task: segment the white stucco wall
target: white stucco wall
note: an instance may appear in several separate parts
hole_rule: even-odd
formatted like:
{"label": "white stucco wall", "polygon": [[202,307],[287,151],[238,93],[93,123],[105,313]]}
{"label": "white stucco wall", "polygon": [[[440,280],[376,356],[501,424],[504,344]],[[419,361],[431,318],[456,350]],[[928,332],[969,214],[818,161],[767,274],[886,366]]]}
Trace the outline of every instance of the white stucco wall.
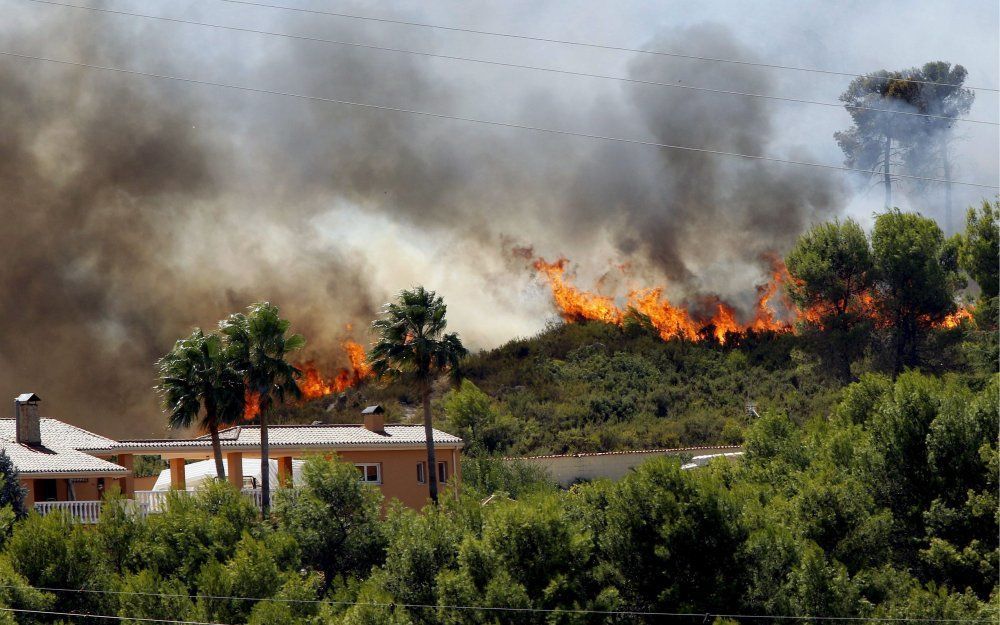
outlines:
{"label": "white stucco wall", "polygon": [[739,446],[716,446],[712,447],[683,448],[675,449],[595,453],[589,454],[537,456],[512,459],[540,467],[546,471],[553,480],[565,488],[577,481],[605,478],[613,480],[620,479],[637,466],[653,458],[668,456],[680,457],[683,463],[693,457],[738,452],[742,450]]}

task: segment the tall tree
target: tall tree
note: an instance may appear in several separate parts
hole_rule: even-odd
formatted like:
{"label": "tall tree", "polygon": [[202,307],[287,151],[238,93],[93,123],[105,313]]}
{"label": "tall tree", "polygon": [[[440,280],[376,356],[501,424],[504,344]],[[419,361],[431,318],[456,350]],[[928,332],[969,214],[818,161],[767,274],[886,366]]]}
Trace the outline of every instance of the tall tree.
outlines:
{"label": "tall tree", "polygon": [[21,485],[19,472],[4,449],[0,449],[0,509],[9,505],[15,517],[19,519],[27,516],[26,497],[27,489]]}
{"label": "tall tree", "polygon": [[415,289],[401,291],[395,301],[386,304],[381,317],[372,323],[376,341],[369,356],[373,371],[380,378],[407,375],[414,377],[419,389],[423,408],[427,455],[427,473],[430,499],[437,505],[438,500],[437,467],[434,447],[432,417],[430,401],[431,388],[435,375],[449,371],[457,378],[459,361],[468,353],[456,333],[446,334],[446,307],[442,298],[418,285]]}
{"label": "tall tree", "polygon": [[849,167],[877,171],[881,173],[885,196],[885,208],[892,207],[892,168],[897,164],[901,146],[909,140],[914,126],[914,116],[897,114],[901,112],[914,112],[919,92],[919,83],[911,81],[917,78],[917,70],[894,71],[881,70],[854,79],[840,97],[853,121],[852,127],[845,131],[835,133],[835,138],[846,156],[845,164]]}
{"label": "tall tree", "polygon": [[945,211],[944,226],[946,231],[951,229],[952,191],[952,177],[951,148],[954,137],[953,129],[958,118],[968,113],[975,99],[975,92],[962,86],[967,76],[967,70],[961,65],[952,66],[949,62],[938,61],[925,64],[916,74],[921,82],[914,103],[920,113],[932,116],[919,119],[909,146],[904,153],[904,161],[910,173],[928,176],[940,176],[944,178],[945,200]]}
{"label": "tall tree", "polygon": [[1000,289],[1000,222],[1000,201],[990,202],[984,200],[980,208],[970,207],[967,214],[966,232],[964,237],[959,259],[961,266],[980,287],[982,294],[985,298],[996,298]]}
{"label": "tall tree", "polygon": [[877,216],[871,237],[872,250],[877,272],[878,305],[883,319],[889,322],[894,341],[894,372],[898,374],[905,367],[918,365],[918,344],[924,333],[933,325],[955,310],[954,294],[961,283],[957,265],[957,259],[939,227],[934,221],[914,213],[904,213],[895,208]]}
{"label": "tall tree", "polygon": [[827,340],[821,351],[830,356],[838,376],[845,381],[849,379],[852,356],[865,345],[858,335],[861,324],[866,323],[866,296],[870,294],[874,281],[873,263],[867,238],[863,230],[855,221],[849,219],[843,222],[835,221],[817,225],[801,236],[785,261],[792,279],[786,286],[789,296],[799,309],[806,311],[806,323],[816,327]]}
{"label": "tall tree", "polygon": [[249,305],[246,313],[234,313],[220,324],[221,330],[228,339],[234,366],[242,374],[248,393],[249,400],[255,402],[260,426],[261,455],[262,515],[267,516],[270,506],[270,472],[268,448],[268,418],[273,405],[282,403],[289,397],[296,399],[302,396],[296,380],[300,375],[300,371],[286,360],[290,352],[301,349],[305,344],[305,339],[299,334],[288,334],[291,322],[280,317],[278,307],[267,302]]}
{"label": "tall tree", "polygon": [[989,202],[984,200],[979,209],[969,208],[967,215],[966,231],[962,239],[959,255],[959,265],[980,286],[981,294],[974,308],[975,329],[970,336],[971,340],[967,345],[972,361],[984,372],[995,373],[1000,351],[1000,341],[998,337],[998,318],[1000,314],[1000,231],[1000,201]]}
{"label": "tall tree", "polygon": [[225,470],[219,437],[219,429],[238,421],[242,413],[244,387],[242,377],[232,365],[221,335],[215,334],[206,334],[198,327],[190,336],[177,341],[172,350],[158,360],[157,367],[160,381],[156,388],[162,396],[164,406],[168,412],[168,423],[171,428],[186,428],[197,422],[200,428],[208,430],[211,436],[217,476],[221,480],[225,480]]}

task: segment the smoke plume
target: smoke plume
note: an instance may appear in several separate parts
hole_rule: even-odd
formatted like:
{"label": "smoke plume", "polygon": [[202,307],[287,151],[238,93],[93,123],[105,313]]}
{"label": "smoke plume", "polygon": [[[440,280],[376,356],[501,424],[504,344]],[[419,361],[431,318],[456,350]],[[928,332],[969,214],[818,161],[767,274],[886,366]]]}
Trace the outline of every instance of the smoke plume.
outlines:
{"label": "smoke plume", "polygon": [[[717,294],[748,305],[767,268],[761,253],[785,249],[808,224],[840,213],[846,200],[843,180],[820,171],[705,154],[556,136],[107,73],[3,57],[0,64],[0,210],[8,239],[0,254],[4,298],[0,301],[0,396],[33,390],[44,399],[43,412],[117,437],[161,435],[164,421],[153,393],[155,360],[196,325],[207,327],[256,300],[274,301],[310,343],[305,356],[331,366],[343,364],[339,344],[347,335],[365,343],[367,326],[379,305],[399,289],[419,282],[445,295],[452,325],[472,347],[487,347],[538,330],[551,310],[546,294],[510,248],[530,244],[543,256],[567,255],[595,276],[616,263],[628,263],[633,272],[692,298]],[[809,151],[775,139],[782,129],[782,110],[759,100],[648,86],[570,79],[385,53],[35,6],[16,6],[2,31],[12,51],[361,102],[745,153],[811,159]],[[430,50],[447,48],[438,36],[307,16],[246,13],[246,7],[205,8],[199,3],[170,13],[233,24]],[[774,88],[768,72],[747,66],[669,63],[659,57],[635,57],[621,67],[632,78],[759,92]],[[662,30],[657,38],[629,43],[749,60],[756,56],[722,26],[709,24]],[[498,44],[488,44],[469,54],[503,56]]]}

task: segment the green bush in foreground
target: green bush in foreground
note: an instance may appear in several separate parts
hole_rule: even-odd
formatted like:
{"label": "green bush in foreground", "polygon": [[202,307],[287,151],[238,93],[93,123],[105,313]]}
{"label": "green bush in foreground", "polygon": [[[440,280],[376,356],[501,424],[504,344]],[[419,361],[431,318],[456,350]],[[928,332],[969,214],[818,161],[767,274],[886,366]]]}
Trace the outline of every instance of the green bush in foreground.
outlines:
{"label": "green bush in foreground", "polygon": [[[419,512],[381,503],[378,493],[357,481],[352,467],[317,458],[307,461],[302,488],[280,493],[273,517],[261,522],[245,499],[226,484],[212,484],[191,497],[171,496],[165,512],[142,519],[129,516],[115,499],[107,503],[103,522],[94,528],[78,526],[64,517],[31,515],[16,523],[0,557],[0,606],[115,615],[128,619],[167,618],[232,623],[328,624],[655,623],[655,617],[609,615],[579,611],[675,612],[847,617],[995,619],[998,591],[998,449],[996,431],[1000,378],[977,390],[955,376],[940,378],[910,372],[896,380],[871,375],[850,386],[830,419],[811,419],[801,426],[778,411],[767,412],[746,429],[746,454],[741,464],[717,463],[696,471],[682,471],[672,458],[650,461],[617,482],[595,481],[560,492],[523,465],[495,459],[466,459],[466,491]],[[40,587],[98,590],[92,593],[38,591]],[[547,610],[504,612],[476,608],[515,608]]]}

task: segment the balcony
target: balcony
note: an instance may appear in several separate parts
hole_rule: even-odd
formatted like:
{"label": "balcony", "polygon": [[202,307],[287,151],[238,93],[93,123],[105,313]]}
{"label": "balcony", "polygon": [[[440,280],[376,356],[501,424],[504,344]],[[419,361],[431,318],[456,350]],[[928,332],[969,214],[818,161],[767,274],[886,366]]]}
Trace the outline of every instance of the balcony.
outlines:
{"label": "balcony", "polygon": [[[76,522],[84,524],[94,524],[99,521],[101,512],[102,502],[97,500],[86,500],[84,501],[58,501],[36,502],[33,507],[37,513],[44,516],[48,514],[59,513],[65,514],[73,518]],[[134,500],[126,500],[127,509],[141,515],[153,514],[161,512],[166,508],[168,495],[172,493],[182,496],[191,495],[192,491],[180,490],[172,491],[136,491]],[[259,510],[262,505],[261,489],[242,489],[242,494],[254,503],[255,507]]]}

